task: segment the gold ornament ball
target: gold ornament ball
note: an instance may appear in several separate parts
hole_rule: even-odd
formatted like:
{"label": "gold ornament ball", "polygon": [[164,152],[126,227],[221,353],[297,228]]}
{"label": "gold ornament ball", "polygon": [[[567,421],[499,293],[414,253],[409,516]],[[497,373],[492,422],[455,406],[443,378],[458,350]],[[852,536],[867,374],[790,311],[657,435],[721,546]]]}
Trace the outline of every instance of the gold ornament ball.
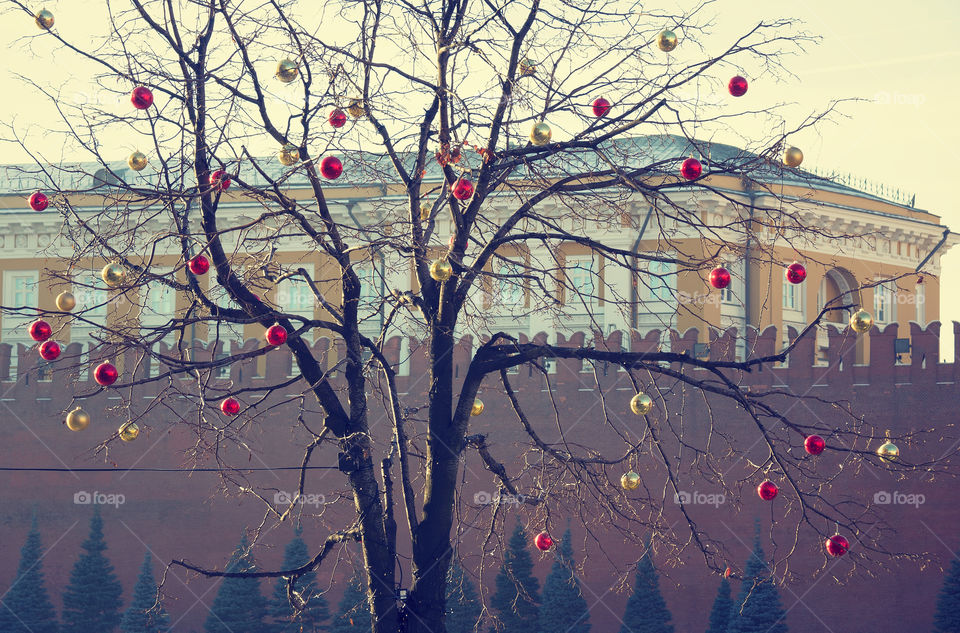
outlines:
{"label": "gold ornament ball", "polygon": [[278,154],[278,159],[280,163],[286,166],[291,166],[297,164],[300,159],[299,149],[294,144],[286,143],[280,150]]}
{"label": "gold ornament ball", "polygon": [[425,202],[420,205],[420,217],[423,222],[429,220],[432,210],[432,204]]}
{"label": "gold ornament ball", "polygon": [[783,160],[784,164],[792,168],[798,167],[803,161],[803,153],[799,148],[790,146],[785,150]]}
{"label": "gold ornament ball", "polygon": [[278,63],[276,74],[277,79],[283,83],[289,83],[295,80],[299,73],[298,66],[296,62],[287,58]]}
{"label": "gold ornament ball", "polygon": [[877,449],[877,455],[886,462],[894,462],[899,459],[900,449],[887,438],[886,442]]}
{"label": "gold ornament ball", "polygon": [[654,404],[651,397],[644,393],[638,393],[630,400],[630,409],[637,415],[647,415],[652,409]]}
{"label": "gold ornament ball", "polygon": [[148,165],[148,159],[146,155],[139,151],[133,151],[128,158],[128,165],[133,171],[138,172],[143,170]]}
{"label": "gold ornament ball", "polygon": [[625,490],[632,491],[637,489],[640,484],[640,478],[639,474],[632,470],[623,474],[620,481],[621,487]]}
{"label": "gold ornament ball", "polygon": [[660,50],[666,52],[670,52],[674,50],[678,43],[678,39],[675,33],[670,30],[663,30],[658,36],[657,41],[657,45]]}
{"label": "gold ornament ball", "polygon": [[73,294],[65,291],[60,293],[56,298],[55,302],[58,310],[65,312],[72,311],[76,305],[76,300]]}
{"label": "gold ornament ball", "polygon": [[476,398],[472,404],[471,413],[472,416],[478,416],[482,414],[484,410],[484,403],[480,399]]}
{"label": "gold ornament ball", "polygon": [[119,263],[109,263],[101,270],[101,276],[103,280],[109,287],[114,288],[123,284],[126,276],[126,271]]}
{"label": "gold ornament ball", "polygon": [[549,125],[543,121],[534,125],[530,134],[530,139],[533,145],[538,146],[542,146],[547,144],[550,142],[552,135],[552,131]]}
{"label": "gold ornament ball", "polygon": [[849,323],[852,329],[859,334],[863,334],[869,331],[873,325],[873,316],[868,312],[861,309],[854,313],[851,317]]}
{"label": "gold ornament ball", "polygon": [[444,282],[451,278],[453,274],[453,269],[451,264],[445,259],[439,259],[432,262],[429,269],[430,275],[435,281]]}
{"label": "gold ornament ball", "polygon": [[45,30],[52,28],[55,22],[54,15],[48,9],[41,9],[35,16],[35,22],[38,28]]}
{"label": "gold ornament ball", "polygon": [[66,418],[66,426],[72,431],[78,432],[87,428],[90,423],[90,418],[88,414],[80,408],[78,407],[69,412]]}
{"label": "gold ornament ball", "polygon": [[133,421],[122,426],[118,431],[120,439],[125,442],[132,442],[138,438],[140,431],[139,426]]}
{"label": "gold ornament ball", "polygon": [[350,103],[347,109],[349,114],[356,119],[363,117],[367,113],[361,99],[353,99]]}

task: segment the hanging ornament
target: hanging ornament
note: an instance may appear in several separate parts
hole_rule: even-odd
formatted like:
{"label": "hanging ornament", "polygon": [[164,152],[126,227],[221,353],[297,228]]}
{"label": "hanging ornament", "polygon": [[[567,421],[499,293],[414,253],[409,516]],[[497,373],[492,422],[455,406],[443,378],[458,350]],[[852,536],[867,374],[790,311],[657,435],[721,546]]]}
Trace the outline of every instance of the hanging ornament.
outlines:
{"label": "hanging ornament", "polygon": [[623,474],[620,481],[621,486],[624,490],[631,491],[636,490],[640,484],[640,475],[632,470]]}
{"label": "hanging ornament", "polygon": [[542,146],[547,144],[550,142],[552,135],[552,131],[549,125],[545,122],[539,122],[532,127],[529,138],[532,144],[536,146]]}
{"label": "hanging ornament", "polygon": [[535,75],[537,66],[536,63],[529,58],[525,58],[519,62],[519,71],[521,76],[530,76]]}
{"label": "hanging ornament", "polygon": [[785,150],[783,160],[784,164],[792,168],[798,167],[802,162],[804,157],[802,151],[798,148],[790,146]]}
{"label": "hanging ornament", "polygon": [[232,397],[228,397],[222,401],[220,407],[223,414],[227,416],[234,416],[238,414],[240,410],[240,404],[238,400]]}
{"label": "hanging ornament", "polygon": [[366,111],[362,99],[353,99],[348,106],[347,110],[353,118],[358,119],[366,115]]}
{"label": "hanging ornament", "polygon": [[471,416],[478,416],[482,414],[484,410],[484,404],[479,398],[475,398],[471,408]]}
{"label": "hanging ornament", "polygon": [[211,186],[215,188],[219,187],[220,190],[224,191],[228,189],[232,181],[226,171],[222,170],[216,170],[210,174],[208,181]]}
{"label": "hanging ornament", "polygon": [[451,278],[453,274],[453,269],[451,264],[445,259],[437,259],[430,263],[429,274],[434,280],[442,283]]}
{"label": "hanging ornament", "polygon": [[432,210],[432,205],[427,202],[423,202],[420,207],[420,217],[421,221],[425,221],[429,220]]}
{"label": "hanging ornament", "polygon": [[723,576],[725,578],[730,578],[733,572],[732,568],[728,566],[725,570]]}
{"label": "hanging ornament", "polygon": [[114,288],[119,286],[124,283],[126,275],[125,269],[119,263],[109,263],[102,269],[101,274],[102,279],[109,287]]}
{"label": "hanging ornament", "polygon": [[543,531],[536,535],[534,542],[536,547],[541,551],[547,551],[551,549],[554,543],[552,538],[547,531]]}
{"label": "hanging ornament", "polygon": [[134,422],[130,422],[120,427],[118,433],[121,440],[125,442],[132,442],[136,440],[140,433],[140,427]]}
{"label": "hanging ornament", "polygon": [[670,52],[674,50],[678,43],[678,39],[675,33],[670,30],[664,30],[657,36],[657,44],[660,50],[664,52]]}
{"label": "hanging ornament", "polygon": [[886,430],[886,441],[877,450],[877,455],[883,460],[891,463],[895,462],[899,459],[900,451],[898,447],[894,444],[892,442],[890,438],[890,431]]}
{"label": "hanging ornament", "polygon": [[652,409],[654,404],[652,398],[646,394],[641,392],[636,394],[630,401],[630,407],[633,413],[637,415],[647,415]]}
{"label": "hanging ornament", "polygon": [[143,170],[148,165],[148,159],[146,155],[139,151],[135,151],[129,155],[127,163],[131,170],[138,172]]}
{"label": "hanging ornament", "polygon": [[838,534],[836,534],[826,539],[825,544],[826,549],[829,554],[834,557],[840,557],[847,553],[849,549],[849,541],[844,537]]}
{"label": "hanging ornament", "polygon": [[294,81],[298,77],[299,72],[297,63],[287,58],[278,63],[276,74],[277,79],[283,83],[289,83]]}
{"label": "hanging ornament", "polygon": [[118,371],[112,363],[108,362],[103,362],[96,367],[94,371],[94,378],[96,382],[102,386],[110,386],[115,383],[119,376]]}
{"label": "hanging ornament", "polygon": [[813,455],[820,455],[825,450],[826,444],[824,439],[820,436],[815,434],[807,437],[804,442],[804,447],[807,453]]}
{"label": "hanging ornament", "polygon": [[65,422],[67,427],[72,431],[78,432],[87,428],[90,423],[90,418],[88,414],[79,407],[78,407],[67,414]]}
{"label": "hanging ornament", "polygon": [[772,500],[778,495],[779,490],[776,484],[769,480],[764,480],[757,488],[757,492],[761,499],[768,501]]}
{"label": "hanging ornament", "polygon": [[154,101],[153,95],[150,89],[144,86],[138,86],[131,92],[131,104],[137,109],[144,110],[150,107]]}
{"label": "hanging ornament", "polygon": [[728,270],[722,266],[717,266],[709,273],[709,282],[714,288],[723,289],[730,285],[731,280],[731,276]]}
{"label": "hanging ornament", "polygon": [[35,341],[42,342],[50,338],[52,334],[52,329],[48,322],[41,319],[38,319],[29,325],[29,336]]}
{"label": "hanging ornament", "polygon": [[278,346],[284,344],[287,340],[288,334],[285,328],[279,324],[274,324],[267,329],[265,335],[266,341],[272,346]]}
{"label": "hanging ornament", "polygon": [[281,147],[278,153],[278,161],[285,166],[292,166],[299,162],[300,158],[299,148],[293,144],[287,143]]}
{"label": "hanging ornament", "polygon": [[70,292],[65,291],[60,293],[56,298],[55,303],[58,310],[65,312],[72,311],[76,305],[76,300],[73,294]]}
{"label": "hanging ornament", "polygon": [[202,275],[208,272],[210,267],[210,263],[207,257],[201,254],[199,254],[189,260],[188,267],[191,273],[195,275]]}
{"label": "hanging ornament", "polygon": [[326,178],[330,180],[337,179],[342,174],[343,168],[341,161],[337,158],[333,156],[327,156],[322,159],[320,165],[321,174]]}
{"label": "hanging ornament", "polygon": [[592,102],[592,111],[594,116],[600,118],[605,116],[610,109],[611,105],[609,101],[603,97],[599,97]]}
{"label": "hanging ornament", "polygon": [[869,331],[873,325],[873,318],[870,313],[862,309],[860,309],[851,316],[849,323],[851,328],[858,334],[863,334]]}
{"label": "hanging ornament", "polygon": [[56,360],[61,353],[61,348],[59,344],[52,340],[48,340],[39,345],[39,354],[44,360],[51,361]]}
{"label": "hanging ornament", "polygon": [[730,79],[728,86],[728,90],[731,95],[735,97],[740,97],[747,93],[748,87],[748,82],[744,77],[737,75]]}
{"label": "hanging ornament", "polygon": [[461,177],[452,185],[452,193],[455,198],[459,200],[468,200],[474,194],[474,187],[471,181],[467,178]]}
{"label": "hanging ornament", "polygon": [[328,120],[331,126],[335,128],[340,128],[344,126],[347,120],[346,114],[339,108],[336,108],[329,113]]}
{"label": "hanging ornament", "polygon": [[29,196],[28,203],[32,210],[37,211],[43,211],[49,206],[49,199],[43,192],[37,191]]}
{"label": "hanging ornament", "polygon": [[785,275],[788,282],[792,284],[799,284],[803,282],[807,275],[805,267],[801,264],[797,262],[794,262],[787,267],[785,271]]}
{"label": "hanging ornament", "polygon": [[53,13],[44,8],[35,14],[35,22],[38,28],[44,30],[48,30],[52,28],[55,22]]}
{"label": "hanging ornament", "polygon": [[684,160],[681,166],[680,173],[685,180],[693,180],[700,177],[702,173],[702,164],[696,159],[691,157]]}

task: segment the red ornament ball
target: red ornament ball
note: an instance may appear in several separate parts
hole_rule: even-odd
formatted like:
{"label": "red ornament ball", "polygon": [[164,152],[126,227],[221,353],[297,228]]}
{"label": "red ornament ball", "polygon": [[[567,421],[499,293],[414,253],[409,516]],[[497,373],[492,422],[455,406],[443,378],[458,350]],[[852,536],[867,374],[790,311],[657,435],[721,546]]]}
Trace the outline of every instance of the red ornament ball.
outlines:
{"label": "red ornament ball", "polygon": [[844,537],[838,534],[837,534],[826,539],[825,544],[826,550],[831,556],[838,557],[842,556],[848,552],[849,548],[849,541]]}
{"label": "red ornament ball", "polygon": [[220,407],[223,414],[229,416],[234,416],[238,414],[240,410],[240,405],[239,401],[232,397],[228,397],[222,401]]}
{"label": "red ornament ball", "polygon": [[48,340],[39,345],[39,355],[45,360],[51,361],[57,359],[61,352],[61,348],[59,344],[52,340]]}
{"label": "red ornament ball", "polygon": [[743,77],[738,75],[731,78],[728,84],[728,89],[730,94],[735,97],[740,97],[747,93],[748,87],[748,81]]}
{"label": "red ornament ball", "polygon": [[684,160],[681,166],[680,173],[683,178],[687,180],[693,180],[700,177],[702,173],[702,166],[700,161],[691,157]]}
{"label": "red ornament ball", "polygon": [[714,288],[723,289],[730,285],[731,280],[731,276],[728,270],[722,266],[718,266],[711,271],[709,277],[709,282]]}
{"label": "red ornament ball", "polygon": [[467,200],[472,197],[474,191],[474,187],[472,183],[469,179],[461,177],[456,181],[452,187],[452,193],[455,198],[459,200]]}
{"label": "red ornament ball", "polygon": [[611,106],[610,102],[604,98],[600,97],[595,100],[592,104],[592,109],[594,116],[599,117],[597,118],[603,117],[607,114]]}
{"label": "red ornament ball", "polygon": [[114,365],[108,362],[104,362],[97,366],[94,371],[94,378],[97,383],[103,386],[109,386],[115,383],[119,376],[118,371]]}
{"label": "red ornament ball", "polygon": [[337,108],[330,112],[328,119],[331,126],[335,128],[340,128],[344,126],[347,120],[347,116],[343,111]]}
{"label": "red ornament ball", "polygon": [[820,435],[809,435],[805,440],[804,445],[806,452],[812,455],[820,455],[825,449],[825,441]]}
{"label": "red ornament ball", "polygon": [[287,332],[283,326],[278,324],[274,324],[267,329],[265,335],[266,341],[273,346],[278,346],[284,344],[286,341],[288,336]]}
{"label": "red ornament ball", "polygon": [[48,322],[41,319],[33,322],[29,328],[29,336],[35,341],[40,342],[45,341],[51,337],[52,333],[52,329]]}
{"label": "red ornament ball", "polygon": [[218,186],[222,190],[227,190],[231,184],[231,180],[227,173],[223,170],[216,170],[209,175],[209,184],[214,187]]}
{"label": "red ornament ball", "polygon": [[144,86],[139,86],[134,88],[131,94],[131,103],[136,109],[143,110],[147,109],[152,105],[154,100],[153,95],[150,89]]}
{"label": "red ornament ball", "polygon": [[764,480],[757,488],[757,492],[761,499],[768,501],[772,500],[778,495],[779,490],[776,484],[769,480]]}
{"label": "red ornament ball", "polygon": [[29,196],[28,203],[32,210],[37,211],[44,211],[49,205],[49,199],[44,193],[37,191]]}
{"label": "red ornament ball", "polygon": [[801,264],[797,262],[794,262],[787,267],[785,273],[787,281],[792,284],[800,284],[805,280],[807,273],[805,267]]}
{"label": "red ornament ball", "polygon": [[332,156],[327,156],[322,159],[320,165],[321,174],[326,178],[331,180],[336,179],[342,174],[343,168],[341,161],[337,158]]}
{"label": "red ornament ball", "polygon": [[196,256],[189,260],[188,265],[190,272],[196,275],[202,275],[208,272],[210,267],[210,263],[207,257],[201,254]]}
{"label": "red ornament ball", "polygon": [[543,531],[536,535],[534,540],[535,546],[541,551],[547,551],[551,549],[554,543],[552,538],[547,531]]}

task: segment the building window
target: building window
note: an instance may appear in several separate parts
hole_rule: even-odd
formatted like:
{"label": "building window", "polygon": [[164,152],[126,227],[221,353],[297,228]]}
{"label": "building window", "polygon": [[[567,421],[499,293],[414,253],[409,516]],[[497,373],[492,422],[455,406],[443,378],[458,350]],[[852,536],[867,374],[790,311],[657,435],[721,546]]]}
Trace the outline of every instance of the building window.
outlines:
{"label": "building window", "polygon": [[798,311],[802,311],[802,286],[790,283],[784,279],[783,283],[782,306],[784,310]]}
{"label": "building window", "polygon": [[[140,322],[142,326],[156,328],[168,323],[174,317],[176,293],[174,289],[158,281],[151,281],[146,288],[146,296],[143,304]],[[156,275],[161,277],[171,274],[171,269],[161,269],[154,271]]]}
{"label": "building window", "polygon": [[[283,280],[279,285],[277,292],[276,303],[284,313],[295,315],[312,320],[315,316],[316,297],[309,284],[303,276],[296,274]],[[310,265],[302,266],[312,280],[314,275],[314,267]],[[312,334],[309,329],[301,336],[307,340],[312,340]],[[291,325],[298,330],[304,323],[294,320]]]}
{"label": "building window", "polygon": [[919,325],[924,326],[926,325],[925,314],[925,286],[917,283],[915,292],[916,312],[916,321]]}
{"label": "building window", "polygon": [[894,320],[893,311],[893,302],[894,290],[890,282],[885,282],[874,287],[874,318],[877,323],[889,323]]}
{"label": "building window", "polygon": [[569,286],[576,297],[572,296],[565,302],[569,304],[593,304],[596,300],[596,284],[593,255],[566,257],[566,273],[569,280]]}
{"label": "building window", "polygon": [[[99,270],[94,270],[83,273],[79,279],[79,283],[74,292],[77,302],[77,312],[82,311],[83,317],[100,325],[106,323],[108,295],[107,290],[102,287],[103,282]],[[93,327],[85,323],[79,327]]]}
{"label": "building window", "polygon": [[515,307],[523,305],[524,295],[524,280],[520,276],[524,272],[523,267],[518,264],[511,262],[500,262],[497,274],[500,276],[495,279],[496,290],[495,295],[498,305]]}
{"label": "building window", "polygon": [[649,299],[657,301],[668,301],[672,298],[676,280],[676,264],[672,262],[652,261],[648,265],[649,276],[648,283]]}

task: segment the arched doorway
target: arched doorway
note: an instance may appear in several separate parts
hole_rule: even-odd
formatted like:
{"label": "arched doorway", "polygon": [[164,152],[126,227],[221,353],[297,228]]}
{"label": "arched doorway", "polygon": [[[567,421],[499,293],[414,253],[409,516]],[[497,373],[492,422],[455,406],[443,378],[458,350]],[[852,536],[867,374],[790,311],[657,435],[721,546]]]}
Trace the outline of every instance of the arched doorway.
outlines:
{"label": "arched doorway", "polygon": [[[844,268],[838,267],[827,271],[822,279],[818,295],[818,313],[826,305],[831,302],[842,305],[857,304],[859,296],[857,292],[859,285],[854,275]],[[826,354],[829,341],[828,328],[833,327],[840,329],[846,327],[850,314],[850,310],[835,310],[826,314],[823,321],[817,330],[817,360],[822,362],[827,360]],[[863,338],[857,341],[855,363],[864,363],[864,349]]]}

